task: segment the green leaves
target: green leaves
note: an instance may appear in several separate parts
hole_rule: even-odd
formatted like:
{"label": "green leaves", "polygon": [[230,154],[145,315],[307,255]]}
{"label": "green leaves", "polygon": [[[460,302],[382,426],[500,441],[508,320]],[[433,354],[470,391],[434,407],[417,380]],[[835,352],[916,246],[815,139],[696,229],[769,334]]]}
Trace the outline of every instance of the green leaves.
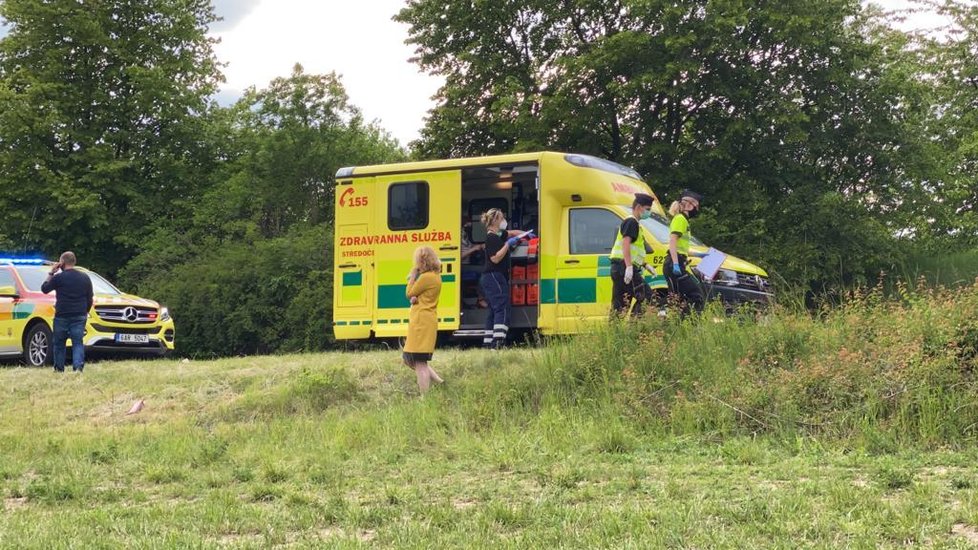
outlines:
{"label": "green leaves", "polygon": [[[948,210],[931,196],[935,192],[973,211],[975,185],[945,184],[941,145],[947,140],[930,132],[935,112],[932,71],[921,65],[912,37],[892,29],[886,15],[855,0],[762,3],[727,0],[670,2],[663,0],[584,0],[557,2],[483,2],[415,0],[397,18],[408,24],[420,67],[447,78],[414,151],[423,158],[485,154],[546,148],[591,153],[637,167],[667,203],[683,186],[705,191],[715,219],[701,220],[697,234],[717,246],[758,262],[794,283],[816,285],[869,279],[901,258],[896,237],[930,232],[926,221],[944,217]],[[851,215],[860,219],[849,236],[836,238],[826,236]],[[842,257],[841,268],[826,276],[825,264]],[[960,174],[968,147],[962,139]],[[969,74],[961,62],[953,74]]]}
{"label": "green leaves", "polygon": [[82,4],[69,0],[5,0],[0,6],[0,15],[11,24],[9,35],[0,40],[0,112],[0,204],[13,214],[5,217],[5,227],[19,248],[54,254],[73,247],[87,265],[112,273],[133,255],[140,240],[153,230],[153,220],[177,215],[185,197],[195,192],[209,163],[208,145],[199,139],[199,129],[220,76],[206,28],[216,18],[207,0],[120,0]]}
{"label": "green leaves", "polygon": [[180,340],[178,352],[214,356],[322,349],[331,345],[333,191],[336,171],[343,166],[403,161],[405,154],[388,134],[374,124],[364,124],[359,109],[350,104],[343,86],[336,74],[313,75],[296,66],[290,76],[276,79],[264,90],[250,89],[235,106],[215,112],[213,131],[220,136],[225,160],[213,174],[211,182],[189,206],[190,215],[160,227],[142,246],[143,252],[127,265],[123,276],[137,285],[140,292],[167,303],[179,325]]}

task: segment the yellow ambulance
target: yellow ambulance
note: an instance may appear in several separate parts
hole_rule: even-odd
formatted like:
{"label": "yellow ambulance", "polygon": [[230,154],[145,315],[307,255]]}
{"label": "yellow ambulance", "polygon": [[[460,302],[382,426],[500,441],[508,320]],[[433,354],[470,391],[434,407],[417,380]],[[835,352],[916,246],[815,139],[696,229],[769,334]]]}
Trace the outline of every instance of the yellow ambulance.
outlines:
{"label": "yellow ambulance", "polygon": [[[502,208],[512,229],[532,230],[539,238],[522,244],[513,254],[511,331],[534,330],[546,335],[575,333],[609,318],[611,287],[609,254],[622,219],[629,215],[635,192],[656,195],[634,169],[588,155],[541,152],[496,156],[341,168],[336,175],[335,212],[333,329],[337,340],[406,336],[410,304],[404,294],[415,248],[426,244],[436,250],[442,263],[442,290],[438,308],[439,332],[456,337],[482,337],[487,310],[478,292],[478,280],[485,259],[477,252],[463,257],[463,244],[475,249],[486,237],[479,218],[488,208]],[[720,297],[727,302],[766,302],[772,297],[764,269],[729,255],[712,280],[703,282],[708,296]],[[657,198],[652,218],[641,222],[655,275],[646,276],[653,289],[667,286],[661,272],[669,235],[665,213]],[[707,246],[694,238],[692,251],[706,252]]]}

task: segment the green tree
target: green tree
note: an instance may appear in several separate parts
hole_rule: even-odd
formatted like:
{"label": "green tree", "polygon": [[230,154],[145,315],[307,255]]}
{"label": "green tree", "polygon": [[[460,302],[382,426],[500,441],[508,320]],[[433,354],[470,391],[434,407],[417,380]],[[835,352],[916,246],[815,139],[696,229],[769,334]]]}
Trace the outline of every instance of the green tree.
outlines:
{"label": "green tree", "polygon": [[206,140],[207,99],[221,78],[206,30],[216,17],[208,0],[100,0],[92,3],[73,0],[5,0],[0,3],[0,16],[10,24],[9,34],[0,41],[0,200],[4,213],[4,229],[19,248],[52,254],[69,247],[79,252],[83,262],[112,274],[132,256],[144,238],[158,225],[186,213],[215,158]]}
{"label": "green tree", "polygon": [[178,352],[197,355],[227,355],[325,349],[331,341],[333,191],[336,171],[343,166],[395,162],[406,158],[398,144],[377,125],[364,123],[360,110],[351,104],[337,75],[308,75],[298,64],[289,77],[275,79],[265,90],[249,89],[237,104],[213,116],[215,134],[225,134],[224,163],[215,173],[213,186],[201,195],[184,224],[160,227],[148,241],[145,250],[126,266],[123,278],[142,293],[163,300],[170,307],[179,328]]}
{"label": "green tree", "polygon": [[637,167],[667,202],[686,186],[705,191],[712,216],[697,225],[700,235],[714,244],[764,264],[793,282],[821,287],[825,282],[868,277],[897,260],[901,251],[894,237],[904,221],[897,213],[922,192],[915,172],[927,169],[926,139],[910,120],[925,91],[902,80],[904,69],[917,74],[903,47],[907,37],[889,28],[881,12],[865,9],[859,0],[789,1],[762,3],[733,0],[594,0],[481,2],[418,0],[401,11],[397,18],[408,24],[420,67],[447,78],[414,151],[421,157],[482,154],[544,147],[595,154]]}
{"label": "green tree", "polygon": [[927,126],[931,141],[941,145],[942,171],[927,181],[933,197],[928,215],[919,225],[929,226],[942,249],[953,243],[953,249],[960,250],[963,246],[978,247],[978,5],[972,2],[946,0],[935,5],[936,9],[947,21],[947,26],[936,32],[926,32],[917,36],[915,51],[923,58],[921,64],[929,82],[933,84],[933,99]]}

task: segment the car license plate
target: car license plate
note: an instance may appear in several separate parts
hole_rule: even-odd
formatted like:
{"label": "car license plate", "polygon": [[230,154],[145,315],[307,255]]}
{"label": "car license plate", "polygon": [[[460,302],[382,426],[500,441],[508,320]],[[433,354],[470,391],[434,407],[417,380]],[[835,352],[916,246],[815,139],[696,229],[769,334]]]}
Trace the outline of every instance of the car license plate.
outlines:
{"label": "car license plate", "polygon": [[116,334],[116,342],[123,343],[149,343],[149,336],[142,334]]}

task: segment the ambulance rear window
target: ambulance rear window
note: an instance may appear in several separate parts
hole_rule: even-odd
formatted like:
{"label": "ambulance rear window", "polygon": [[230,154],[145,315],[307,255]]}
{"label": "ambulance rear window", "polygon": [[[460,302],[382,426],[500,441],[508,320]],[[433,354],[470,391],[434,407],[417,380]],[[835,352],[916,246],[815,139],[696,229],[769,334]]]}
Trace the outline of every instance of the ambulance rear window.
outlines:
{"label": "ambulance rear window", "polygon": [[388,226],[390,230],[403,230],[422,229],[427,227],[429,219],[429,189],[426,181],[393,184],[389,187],[388,196]]}

